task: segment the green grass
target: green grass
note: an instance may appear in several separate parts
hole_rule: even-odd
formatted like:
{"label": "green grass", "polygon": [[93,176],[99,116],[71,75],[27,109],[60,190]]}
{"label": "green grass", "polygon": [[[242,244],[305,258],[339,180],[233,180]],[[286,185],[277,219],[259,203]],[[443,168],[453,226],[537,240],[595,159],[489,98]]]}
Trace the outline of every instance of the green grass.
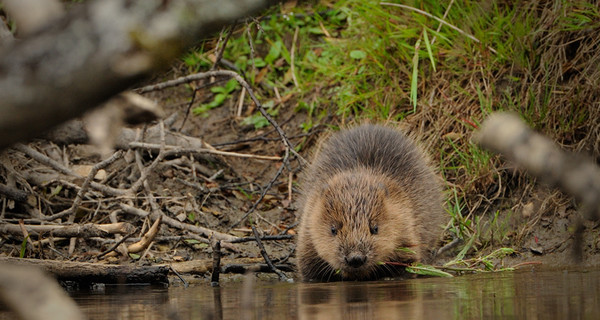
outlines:
{"label": "green grass", "polygon": [[[592,57],[595,51],[585,46],[583,34],[597,31],[600,27],[600,10],[592,4],[574,3],[564,0],[543,5],[536,2],[454,1],[447,13],[448,2],[421,0],[399,2],[440,18],[462,30],[456,30],[414,10],[383,5],[376,1],[340,0],[299,5],[285,16],[274,15],[260,21],[260,29],[255,22],[237,27],[226,48],[224,58],[232,62],[256,89],[256,94],[277,120],[282,105],[275,103],[274,87],[282,96],[293,95],[291,107],[306,118],[298,130],[306,132],[318,124],[324,124],[334,128],[352,121],[403,121],[413,130],[419,130],[448,185],[447,210],[451,219],[447,229],[448,238],[457,237],[464,241],[455,253],[455,261],[470,261],[470,265],[478,264],[486,270],[495,268],[493,262],[512,252],[503,246],[510,243],[508,222],[512,214],[505,203],[482,203],[480,194],[499,179],[503,162],[496,156],[482,150],[471,141],[471,137],[488,114],[500,110],[516,111],[535,128],[564,143],[569,143],[585,135],[595,105],[588,100],[593,86],[570,92],[569,81],[577,82],[578,74],[564,74],[565,62],[553,58],[563,51],[553,41],[578,45],[569,61],[581,64],[582,59]],[[182,58],[191,73],[211,67],[209,46],[203,45]],[[257,129],[267,124],[256,113],[245,115],[245,124],[253,124]],[[297,30],[298,36],[292,60],[292,37]],[[293,62],[297,86],[291,74]],[[278,7],[273,13],[281,13]]]}

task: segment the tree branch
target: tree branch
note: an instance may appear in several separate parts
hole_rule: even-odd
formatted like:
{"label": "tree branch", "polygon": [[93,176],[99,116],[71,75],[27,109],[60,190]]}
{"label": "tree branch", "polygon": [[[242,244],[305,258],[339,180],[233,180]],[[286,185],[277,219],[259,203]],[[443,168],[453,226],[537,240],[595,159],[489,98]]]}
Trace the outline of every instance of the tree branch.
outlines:
{"label": "tree branch", "polygon": [[198,41],[237,19],[252,14],[278,1],[271,0],[232,0],[210,1],[178,0],[167,1],[157,0],[96,0],[73,9],[55,24],[38,33],[0,49],[0,144],[0,150],[18,141],[34,137],[60,123],[77,116],[138,82],[142,79],[163,68],[173,59],[179,56]]}

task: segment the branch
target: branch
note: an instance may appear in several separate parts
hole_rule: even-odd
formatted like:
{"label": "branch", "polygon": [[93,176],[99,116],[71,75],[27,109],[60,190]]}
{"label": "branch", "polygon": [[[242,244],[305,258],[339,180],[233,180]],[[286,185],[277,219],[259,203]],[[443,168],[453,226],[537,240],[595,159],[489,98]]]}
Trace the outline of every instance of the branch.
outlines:
{"label": "branch", "polygon": [[165,68],[171,60],[177,58],[201,39],[208,36],[235,20],[254,13],[277,2],[273,0],[232,0],[210,1],[178,0],[167,1],[157,0],[99,0],[88,2],[70,11],[56,23],[33,35],[0,50],[0,123],[0,150],[18,141],[34,137],[58,124],[81,114],[147,77]]}
{"label": "branch", "polygon": [[583,205],[586,217],[591,220],[597,220],[600,216],[600,168],[591,160],[579,155],[563,151],[552,141],[548,138],[531,130],[518,116],[510,113],[497,113],[492,115],[484,122],[480,131],[476,137],[479,144],[488,149],[502,154],[511,160],[528,170],[529,173],[551,185],[560,187],[564,191],[574,197]]}

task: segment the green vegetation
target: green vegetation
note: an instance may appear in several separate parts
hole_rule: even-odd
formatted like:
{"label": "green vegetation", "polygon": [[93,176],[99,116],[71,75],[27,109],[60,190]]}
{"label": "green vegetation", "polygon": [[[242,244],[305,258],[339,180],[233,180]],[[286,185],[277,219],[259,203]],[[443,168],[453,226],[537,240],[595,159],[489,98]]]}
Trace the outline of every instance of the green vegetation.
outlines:
{"label": "green vegetation", "polygon": [[[342,0],[274,9],[271,15],[236,28],[224,51],[224,58],[233,63],[255,89],[257,95],[275,118],[292,108],[303,120],[298,130],[308,132],[318,125],[336,127],[359,121],[399,122],[413,132],[419,133],[419,138],[440,168],[441,174],[447,183],[447,210],[451,218],[446,228],[446,243],[456,239],[463,240],[449,266],[459,266],[464,270],[496,270],[495,261],[514,253],[531,225],[511,223],[513,209],[521,204],[522,196],[534,182],[508,170],[500,158],[482,150],[471,141],[472,134],[487,115],[497,110],[511,110],[517,112],[531,125],[573,151],[588,150],[598,157],[597,134],[589,134],[600,115],[598,88],[600,54],[597,44],[600,27],[600,10],[596,5],[569,1],[539,2],[408,1],[402,7],[371,1]],[[214,41],[185,56],[184,63],[192,71],[204,71],[212,65],[210,57],[218,50]],[[203,113],[222,104],[237,89],[228,84],[214,89],[214,100],[195,109],[195,113]],[[260,128],[268,124],[253,109],[242,122]]]}

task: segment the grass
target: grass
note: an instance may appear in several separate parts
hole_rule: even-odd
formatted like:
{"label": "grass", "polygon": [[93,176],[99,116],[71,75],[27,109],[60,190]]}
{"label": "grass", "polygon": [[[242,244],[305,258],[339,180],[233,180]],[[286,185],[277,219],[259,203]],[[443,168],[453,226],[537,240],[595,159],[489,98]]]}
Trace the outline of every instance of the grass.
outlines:
{"label": "grass", "polygon": [[[398,122],[411,131],[419,133],[422,144],[433,157],[448,185],[447,210],[450,216],[446,241],[456,238],[463,239],[463,245],[456,250],[454,260],[482,266],[484,270],[495,269],[493,261],[512,253],[519,244],[510,235],[510,221],[519,193],[528,188],[505,181],[508,174],[501,159],[477,147],[470,138],[488,114],[498,110],[517,111],[530,125],[575,151],[586,150],[599,158],[598,133],[600,110],[600,97],[596,94],[600,79],[600,52],[597,47],[600,24],[600,10],[594,5],[562,0],[551,2],[519,1],[515,2],[493,1],[484,2],[416,0],[400,3],[427,13],[381,4],[375,1],[344,0],[322,1],[290,8],[276,8],[268,18],[236,27],[223,56],[233,63],[254,87],[275,118],[289,107],[305,119],[298,130],[308,132],[317,125],[323,124],[334,128],[361,121]],[[191,73],[211,67],[210,56],[216,52],[214,41],[205,43],[182,59]],[[244,114],[246,124],[265,125],[255,112]],[[275,91],[282,97],[291,96],[290,103],[279,105]],[[296,31],[298,40],[293,47],[291,42]],[[233,90],[225,90],[219,93],[229,95]]]}

